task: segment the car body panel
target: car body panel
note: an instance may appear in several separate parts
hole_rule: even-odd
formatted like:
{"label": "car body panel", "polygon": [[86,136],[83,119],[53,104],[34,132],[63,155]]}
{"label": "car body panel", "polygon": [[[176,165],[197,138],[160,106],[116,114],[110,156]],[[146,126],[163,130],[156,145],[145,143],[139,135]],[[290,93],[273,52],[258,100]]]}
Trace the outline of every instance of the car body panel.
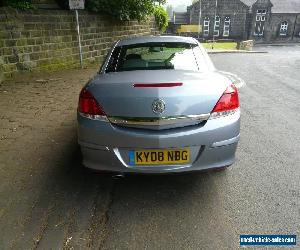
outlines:
{"label": "car body panel", "polygon": [[[210,113],[218,100],[227,87],[231,82],[225,77],[215,72],[203,72],[183,71],[179,70],[171,73],[170,70],[155,70],[155,72],[151,71],[135,71],[119,72],[100,75],[93,79],[88,88],[109,116],[120,116],[129,117],[134,115],[136,117],[159,117],[162,115],[154,114],[151,107],[154,99],[156,98],[164,100],[167,105],[163,116],[194,115]],[[183,84],[182,86],[169,88],[135,88],[133,83],[171,83],[173,82],[179,82]]]}
{"label": "car body panel", "polygon": [[[236,149],[240,135],[240,110],[238,109],[226,115],[213,119],[210,115],[214,107],[228,86],[232,85],[232,79],[223,73],[219,73],[214,67],[207,54],[195,39],[178,37],[143,37],[119,41],[113,47],[152,41],[179,42],[198,44],[201,51],[201,57],[208,65],[199,71],[181,70],[140,70],[105,73],[105,69],[110,58],[109,54],[100,71],[85,87],[95,98],[108,116],[100,120],[90,118],[78,112],[78,139],[83,156],[83,164],[90,169],[118,172],[161,173],[193,171],[228,166],[234,163]],[[154,149],[182,149],[187,147],[190,151],[190,162],[186,164],[153,165],[133,166],[129,164],[129,152],[133,150]],[[155,113],[153,109],[153,103],[156,99],[165,102],[165,110],[161,113]],[[166,87],[144,87],[146,84],[154,84],[174,83],[182,83],[182,86]],[[195,116],[206,117],[202,120],[188,119]],[[151,125],[151,121],[145,124],[146,119],[155,119],[155,125]],[[126,124],[131,118],[138,123]],[[134,87],[138,82],[143,87]]]}

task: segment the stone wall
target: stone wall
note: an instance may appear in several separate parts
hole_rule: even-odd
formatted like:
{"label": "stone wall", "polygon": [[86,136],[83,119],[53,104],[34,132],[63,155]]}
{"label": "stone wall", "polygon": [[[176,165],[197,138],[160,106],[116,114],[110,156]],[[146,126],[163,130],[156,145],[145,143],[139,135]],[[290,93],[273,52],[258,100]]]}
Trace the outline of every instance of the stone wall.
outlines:
{"label": "stone wall", "polygon": [[[299,42],[300,40],[300,15],[294,14],[284,14],[274,13],[271,18],[269,27],[266,32],[266,40],[268,41],[289,42],[287,41]],[[284,22],[285,21],[289,22],[288,23],[288,30],[286,36],[280,36],[280,27],[282,22]]]}
{"label": "stone wall", "polygon": [[[77,39],[75,12],[64,10],[37,10],[23,11],[6,8],[0,8],[0,80],[4,78],[8,78],[19,72],[28,71],[43,71],[79,67],[79,52]],[[124,22],[119,22],[114,20],[109,17],[83,11],[79,11],[79,18],[81,29],[81,34],[84,65],[95,63],[100,64],[114,41],[130,36],[143,35],[158,34],[155,24],[154,19],[140,23],[136,21]]]}
{"label": "stone wall", "polygon": [[253,50],[254,42],[253,40],[247,40],[245,41],[241,41],[237,43],[237,49],[240,50],[252,51]]}

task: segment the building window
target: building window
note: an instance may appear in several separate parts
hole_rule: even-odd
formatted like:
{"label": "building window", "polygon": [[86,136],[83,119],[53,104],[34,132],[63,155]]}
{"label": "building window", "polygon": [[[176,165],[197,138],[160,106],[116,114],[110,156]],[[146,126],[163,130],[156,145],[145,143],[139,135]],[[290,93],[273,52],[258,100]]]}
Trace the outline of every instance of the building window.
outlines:
{"label": "building window", "polygon": [[259,10],[261,9],[257,10],[256,19],[256,21],[265,21],[266,19],[266,10]]}
{"label": "building window", "polygon": [[264,28],[265,24],[267,11],[266,10],[258,9],[256,15],[256,21],[255,26],[254,35],[259,36],[263,36],[264,32]]}
{"label": "building window", "polygon": [[205,17],[204,19],[203,28],[203,35],[207,37],[208,35],[209,37],[210,22],[210,21],[209,17]]}
{"label": "building window", "polygon": [[282,22],[280,26],[280,30],[279,35],[282,36],[287,36],[288,30],[288,23],[289,22],[286,21]]}
{"label": "building window", "polygon": [[225,17],[224,23],[223,36],[225,37],[229,37],[230,33],[230,24],[231,22],[230,17]]}
{"label": "building window", "polygon": [[216,16],[214,26],[214,35],[215,37],[219,37],[220,33],[220,17],[218,16]]}

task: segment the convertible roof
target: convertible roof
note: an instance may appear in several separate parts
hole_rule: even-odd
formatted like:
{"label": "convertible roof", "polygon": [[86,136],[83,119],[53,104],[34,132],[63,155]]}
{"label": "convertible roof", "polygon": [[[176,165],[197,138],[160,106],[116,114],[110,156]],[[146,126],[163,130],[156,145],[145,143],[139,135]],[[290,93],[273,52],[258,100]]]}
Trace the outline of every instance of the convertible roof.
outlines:
{"label": "convertible roof", "polygon": [[139,36],[141,37],[127,38],[129,39],[120,40],[117,45],[120,46],[138,44],[142,43],[161,42],[177,42],[193,44],[197,44],[197,40],[191,37],[172,36]]}

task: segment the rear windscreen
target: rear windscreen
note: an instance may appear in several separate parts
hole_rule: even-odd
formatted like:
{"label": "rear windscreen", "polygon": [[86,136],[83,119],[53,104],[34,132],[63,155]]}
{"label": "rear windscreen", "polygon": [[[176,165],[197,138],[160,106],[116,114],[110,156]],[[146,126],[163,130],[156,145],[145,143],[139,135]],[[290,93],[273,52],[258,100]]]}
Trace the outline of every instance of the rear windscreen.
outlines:
{"label": "rear windscreen", "polygon": [[106,72],[118,72],[122,71],[143,70],[177,69],[186,70],[199,71],[198,59],[196,59],[196,55],[199,55],[199,51],[195,54],[195,50],[200,50],[198,46],[193,44],[183,43],[142,43],[144,44],[139,44],[124,46],[120,46],[115,48],[107,65]]}

